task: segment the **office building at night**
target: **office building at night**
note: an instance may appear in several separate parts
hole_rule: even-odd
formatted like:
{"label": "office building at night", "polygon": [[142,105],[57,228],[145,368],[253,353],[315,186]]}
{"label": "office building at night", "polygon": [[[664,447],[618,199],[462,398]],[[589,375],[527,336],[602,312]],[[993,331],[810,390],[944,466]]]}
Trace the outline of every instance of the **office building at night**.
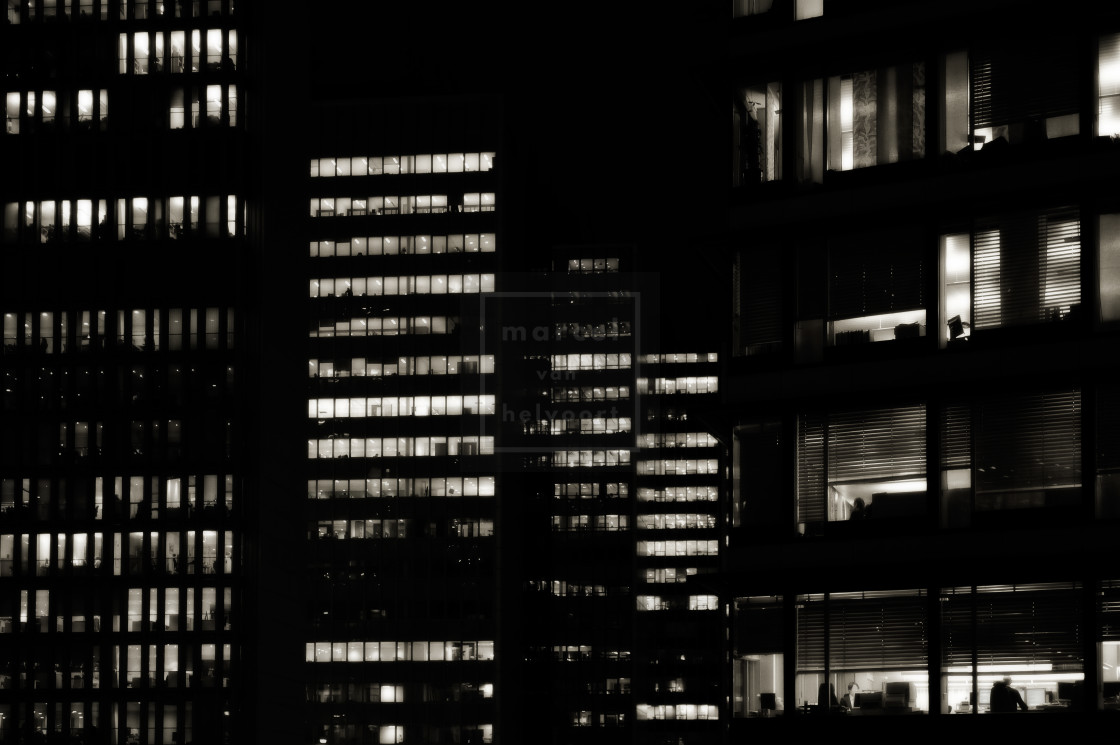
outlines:
{"label": "office building at night", "polygon": [[[511,571],[500,611],[505,630],[498,651],[515,660],[518,688],[499,692],[523,714],[503,732],[515,741],[542,737],[552,742],[721,742],[719,707],[724,644],[723,618],[716,591],[691,582],[718,571],[722,449],[712,432],[718,392],[719,354],[706,346],[719,341],[695,335],[685,338],[661,327],[660,277],[642,270],[639,253],[628,245],[561,246],[536,258],[536,272],[501,276],[516,289],[496,295],[503,320],[500,358],[502,438],[497,442],[506,462],[499,529]],[[705,345],[704,352],[656,353],[664,344]]]}
{"label": "office building at night", "polygon": [[[1088,741],[1109,729],[1118,704],[1116,528],[1118,206],[1115,180],[1120,16],[1102,4],[809,2],[734,2],[726,83],[733,96],[731,243],[735,273],[732,348],[721,389],[731,411],[732,485],[723,592],[730,606],[729,741],[952,740]],[[1029,710],[1015,717],[999,716],[1006,678]]]}
{"label": "office building at night", "polygon": [[307,450],[306,520],[308,585],[305,678],[311,716],[304,742],[494,742],[496,672],[499,472],[495,446],[495,351],[483,338],[480,296],[494,293],[498,255],[506,248],[499,241],[497,129],[485,129],[498,112],[476,105],[445,103],[401,109],[326,104],[318,109],[322,128],[310,166],[308,267]]}
{"label": "office building at night", "polygon": [[3,256],[0,260],[0,303],[3,320],[0,515],[0,738],[3,742],[230,742],[242,689],[242,562],[246,463],[243,344],[246,173],[239,18],[230,2],[9,1],[3,30],[5,127],[2,143]]}

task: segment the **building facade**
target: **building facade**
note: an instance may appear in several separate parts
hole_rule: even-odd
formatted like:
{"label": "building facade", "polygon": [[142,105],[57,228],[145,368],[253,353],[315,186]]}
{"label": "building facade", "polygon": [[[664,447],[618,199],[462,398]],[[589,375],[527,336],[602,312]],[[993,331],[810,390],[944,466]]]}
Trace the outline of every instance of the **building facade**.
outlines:
{"label": "building facade", "polygon": [[242,386],[246,181],[240,17],[231,2],[48,2],[8,2],[0,44],[4,49],[3,220],[0,303],[4,326],[0,475],[0,739],[6,742],[230,742],[243,688],[241,635],[245,444]]}
{"label": "building facade", "polygon": [[[735,273],[732,352],[722,390],[734,413],[729,432],[734,451],[725,593],[731,606],[729,739],[780,742],[851,738],[1051,741],[1107,725],[1117,708],[1114,534],[1117,511],[1114,491],[1116,335],[1115,69],[1119,19],[1110,7],[1078,2],[1058,10],[1029,3],[775,2],[734,3],[727,82],[733,98],[731,231]],[[1017,717],[998,717],[1007,677],[1029,711]]]}
{"label": "building facade", "polygon": [[496,111],[470,104],[443,103],[398,109],[325,104],[320,110],[324,133],[310,162],[307,266],[309,301],[306,518],[308,587],[304,677],[311,708],[307,742],[492,742],[496,712],[494,702],[498,554],[495,533],[500,482],[495,451],[495,354],[482,335],[481,297],[493,293],[499,252],[497,142]]}

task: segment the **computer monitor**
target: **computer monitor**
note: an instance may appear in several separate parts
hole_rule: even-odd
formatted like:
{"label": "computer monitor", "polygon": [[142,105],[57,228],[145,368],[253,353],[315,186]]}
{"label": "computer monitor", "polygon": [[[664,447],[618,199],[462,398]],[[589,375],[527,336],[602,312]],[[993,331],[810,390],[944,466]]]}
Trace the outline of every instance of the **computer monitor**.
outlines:
{"label": "computer monitor", "polygon": [[883,706],[883,691],[868,691],[856,694],[855,704],[857,708],[862,710],[869,709],[881,709]]}
{"label": "computer monitor", "polygon": [[884,682],[883,697],[883,703],[884,707],[895,708],[908,708],[910,703],[910,683],[903,681]]}
{"label": "computer monitor", "polygon": [[1082,681],[1058,681],[1058,692],[1059,700],[1066,704],[1073,709],[1080,709],[1083,703],[1083,685]]}
{"label": "computer monitor", "polygon": [[760,709],[765,710],[776,710],[776,693],[772,692],[764,692],[760,694]]}

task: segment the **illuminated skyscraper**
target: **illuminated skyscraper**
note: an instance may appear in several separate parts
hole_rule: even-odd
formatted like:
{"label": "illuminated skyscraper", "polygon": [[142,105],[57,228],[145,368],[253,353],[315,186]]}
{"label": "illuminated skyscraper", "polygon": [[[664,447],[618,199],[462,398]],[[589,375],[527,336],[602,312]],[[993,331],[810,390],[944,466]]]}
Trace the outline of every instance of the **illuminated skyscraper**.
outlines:
{"label": "illuminated skyscraper", "polygon": [[306,518],[310,586],[305,664],[308,697],[312,704],[309,737],[332,742],[489,742],[493,741],[498,556],[495,535],[499,483],[495,445],[495,350],[482,337],[481,296],[493,293],[500,244],[496,133],[483,128],[496,114],[471,103],[443,102],[439,105],[406,107],[327,106],[322,111],[325,135],[310,162],[308,270],[310,274]]}
{"label": "illuminated skyscraper", "polygon": [[244,436],[241,398],[245,208],[240,17],[229,0],[177,3],[12,0],[2,33],[6,127],[1,143],[4,172],[0,185],[3,219],[0,303],[3,320],[3,408],[0,426],[0,738],[6,742],[225,742],[231,735],[239,702]]}
{"label": "illuminated skyscraper", "polygon": [[[626,250],[590,243],[553,249],[555,223],[591,205],[548,201],[528,189],[542,160],[511,123],[534,118],[499,95],[422,95],[365,46],[348,51],[349,69],[318,52],[331,45],[270,5],[245,0],[11,0],[0,36],[6,129],[0,141],[0,313],[3,323],[0,477],[0,742],[71,741],[113,745],[228,742],[379,743],[713,741],[720,736],[721,606],[708,576],[720,557],[722,454],[710,416],[722,349],[683,323],[663,340],[658,332],[660,268]],[[550,165],[549,179],[577,173],[594,160]],[[316,20],[317,31],[360,21],[350,14]],[[528,332],[518,344],[502,335],[512,327]]]}

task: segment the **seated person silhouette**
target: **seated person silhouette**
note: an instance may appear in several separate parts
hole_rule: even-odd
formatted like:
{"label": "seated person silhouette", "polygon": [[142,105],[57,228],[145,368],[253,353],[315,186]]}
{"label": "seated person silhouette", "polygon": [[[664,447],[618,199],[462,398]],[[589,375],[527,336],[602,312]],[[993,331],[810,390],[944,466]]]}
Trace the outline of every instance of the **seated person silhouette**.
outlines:
{"label": "seated person silhouette", "polygon": [[818,711],[823,712],[829,712],[833,707],[837,707],[839,703],[835,694],[835,690],[832,684],[821,683],[818,690]]}

